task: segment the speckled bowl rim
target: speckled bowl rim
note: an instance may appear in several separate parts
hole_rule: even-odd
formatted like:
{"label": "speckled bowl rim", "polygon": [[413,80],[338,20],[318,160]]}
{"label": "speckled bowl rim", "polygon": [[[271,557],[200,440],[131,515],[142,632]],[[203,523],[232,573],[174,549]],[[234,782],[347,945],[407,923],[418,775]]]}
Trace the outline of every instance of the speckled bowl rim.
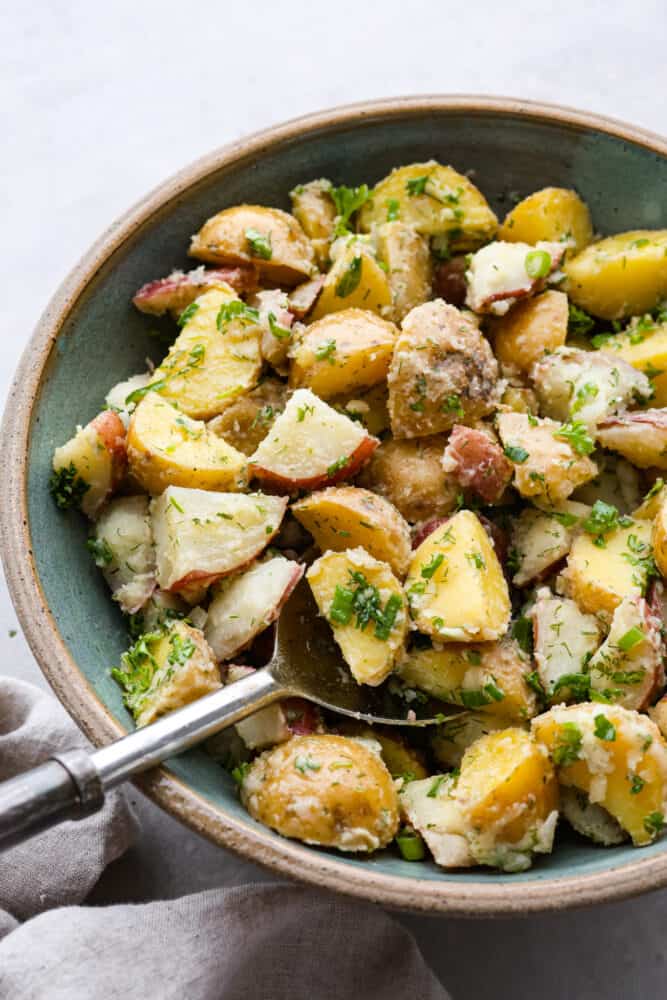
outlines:
{"label": "speckled bowl rim", "polygon": [[[30,648],[58,698],[96,746],[102,746],[125,734],[68,653],[44,596],[33,559],[28,522],[27,493],[28,443],[33,409],[53,346],[72,308],[103,264],[143,225],[168,208],[173,201],[222,167],[241,163],[284,143],[321,130],[333,132],[366,119],[387,120],[432,112],[475,112],[520,116],[535,121],[562,123],[583,131],[596,130],[667,157],[667,139],[610,118],[565,107],[509,98],[468,95],[426,95],[357,103],[308,115],[250,135],[204,156],[157,187],[108,228],[66,278],[49,303],[25,349],[8,396],[2,426],[0,453],[3,471],[0,535],[1,555],[12,600]],[[163,767],[137,779],[138,786],[159,805],[210,840],[287,877],[397,909],[475,917],[527,914],[622,899],[667,885],[667,855],[643,859],[600,873],[549,878],[529,883],[447,882],[395,876],[349,866],[338,858],[282,838],[228,815]]]}

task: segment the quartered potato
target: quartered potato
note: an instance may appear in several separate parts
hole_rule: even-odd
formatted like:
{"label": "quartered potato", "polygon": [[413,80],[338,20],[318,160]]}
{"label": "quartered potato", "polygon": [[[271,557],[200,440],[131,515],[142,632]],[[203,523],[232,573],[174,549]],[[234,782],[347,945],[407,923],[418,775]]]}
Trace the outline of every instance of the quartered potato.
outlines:
{"label": "quartered potato", "polygon": [[247,484],[247,457],[219,437],[201,421],[189,418],[156,393],[150,391],[140,402],[133,413],[128,430],[127,441],[128,462],[131,474],[140,486],[152,495],[159,495],[169,485],[224,491],[242,490]]}
{"label": "quartered potato", "polygon": [[609,632],[604,642],[588,662],[587,668],[592,690],[602,695],[606,701],[622,705],[626,708],[644,710],[665,686],[664,661],[665,651],[661,634],[661,620],[653,615],[646,601],[638,597],[626,597],[615,609]]}
{"label": "quartered potato", "polygon": [[393,505],[380,496],[359,487],[344,486],[330,488],[314,493],[292,505],[292,513],[311,534],[322,552],[331,551],[339,552],[349,548],[363,548],[376,559],[389,564],[396,575],[402,577],[406,574],[411,555],[411,546],[409,526]]}
{"label": "quartered potato", "polygon": [[94,534],[87,544],[112,591],[112,596],[127,614],[136,614],[152,596],[156,586],[156,567],[151,524],[149,513],[149,498],[145,496],[129,496],[115,498],[107,504],[96,522]]}
{"label": "quartered potato", "polygon": [[371,435],[379,436],[389,429],[390,425],[388,410],[388,390],[385,382],[375,386],[371,389],[358,392],[348,393],[330,400],[330,404],[345,415],[361,423]]}
{"label": "quartered potato", "polygon": [[664,263],[667,249],[667,230],[637,230],[604,238],[592,244],[565,263],[564,269],[567,277],[567,293],[575,305],[602,319],[620,319],[649,312],[657,307],[667,295],[667,268]]}
{"label": "quartered potato", "polygon": [[568,327],[568,299],[562,291],[548,290],[518,303],[506,315],[496,318],[492,325],[494,351],[497,358],[503,365],[527,373],[535,362],[565,344]]}
{"label": "quartered potato", "polygon": [[388,565],[372,557],[362,547],[341,552],[328,552],[313,563],[306,575],[321,615],[331,624],[334,636],[357,683],[378,686],[391,672],[408,630],[408,617],[406,603],[401,586]]}
{"label": "quartered potato", "polygon": [[394,325],[380,318],[370,311],[359,309],[345,309],[328,315],[309,325],[292,349],[290,359],[289,383],[292,388],[306,387],[323,399],[330,399],[346,392],[362,391],[386,380],[398,331]]}
{"label": "quartered potato", "polygon": [[622,843],[627,839],[627,835],[618,822],[600,805],[591,803],[586,793],[577,788],[567,786],[560,788],[560,809],[562,814],[576,832],[603,846],[614,846]]}
{"label": "quartered potato", "polygon": [[568,706],[557,706],[534,720],[532,726],[535,737],[547,750],[556,768],[560,784],[581,790],[587,794],[591,803],[601,805],[630,836],[637,847],[650,843],[662,832],[667,804],[667,747],[656,725],[646,716],[619,706],[594,702]]}
{"label": "quartered potato", "polygon": [[430,534],[415,551],[405,584],[413,619],[420,630],[437,639],[460,642],[499,639],[506,631],[510,616],[510,605],[507,584],[492,543],[477,516],[470,511],[461,510]]}
{"label": "quartered potato", "polygon": [[206,269],[203,265],[186,273],[176,270],[165,278],[152,281],[142,286],[131,300],[139,311],[152,315],[160,316],[169,311],[175,319],[202,293],[220,285],[229,286],[238,294],[253,292],[257,289],[258,275],[257,268],[252,264],[246,264],[235,267],[212,269]]}
{"label": "quartered potato", "polygon": [[311,321],[320,319],[328,314],[353,308],[368,310],[381,316],[391,309],[392,297],[388,276],[377,260],[371,244],[360,237],[341,237],[331,249],[333,263],[325,278],[321,291],[310,316]]}
{"label": "quartered potato", "polygon": [[555,703],[581,699],[581,691],[587,692],[591,682],[588,672],[588,665],[599,646],[602,639],[602,628],[597,618],[580,610],[576,602],[566,597],[555,595],[547,588],[540,588],[530,609],[530,617],[533,624],[534,654],[538,677],[547,700]]}
{"label": "quartered potato", "polygon": [[155,371],[150,388],[175,404],[187,415],[196,419],[208,419],[223,411],[228,402],[256,385],[259,377],[262,362],[259,342],[260,330],[256,313],[249,311],[230,289],[216,287],[198,298],[188,309],[188,315],[181,331],[161,365]]}
{"label": "quartered potato", "polygon": [[377,227],[376,235],[378,260],[386,266],[392,298],[392,307],[386,313],[387,317],[398,323],[412,309],[422,304],[432,297],[432,271],[431,256],[428,241],[411,226],[400,221],[389,221]]}
{"label": "quartered potato", "polygon": [[283,411],[289,394],[286,384],[275,378],[268,377],[263,379],[256,388],[231,401],[220,414],[207,423],[209,430],[222,438],[229,445],[248,456],[252,455],[261,442],[265,438],[278,415]]}
{"label": "quartered potato", "polygon": [[191,256],[209,263],[236,266],[240,264],[254,264],[261,276],[277,284],[294,285],[316,273],[314,248],[295,217],[278,209],[252,205],[241,205],[223,210],[206,221],[201,229],[192,239],[189,252]]}
{"label": "quartered potato", "polygon": [[441,300],[436,300],[413,309],[402,322],[388,376],[391,428],[395,438],[422,437],[449,430],[457,423],[471,423],[491,412],[496,404],[498,366],[490,346],[477,327],[465,314]]}
{"label": "quartered potato", "polygon": [[500,501],[511,481],[513,474],[513,467],[489,429],[479,430],[457,424],[453,428],[443,455],[443,468],[447,474],[452,476],[461,488],[479,497],[487,504],[493,504]]}
{"label": "quartered potato", "polygon": [[125,425],[117,414],[106,409],[83,428],[79,428],[72,439],[55,450],[52,463],[53,473],[50,483],[50,489],[58,508],[79,507],[89,518],[94,519],[104,503],[121,482],[125,474],[127,462]]}
{"label": "quartered potato", "polygon": [[[614,358],[618,358],[630,364],[639,371],[643,372],[652,380],[655,389],[657,384],[664,385],[660,378],[667,372],[667,322],[657,323],[648,315],[632,319],[626,329],[620,333],[604,337],[599,350]],[[665,396],[658,401],[657,396],[653,401],[653,406],[660,407],[665,406]]]}
{"label": "quartered potato", "polygon": [[442,460],[446,442],[444,434],[409,440],[397,440],[390,438],[383,441],[358,479],[360,484],[389,500],[409,522],[413,523],[448,514],[456,509],[460,489],[457,481],[443,470]]}
{"label": "quartered potato", "polygon": [[424,236],[445,238],[452,249],[469,250],[491,239],[497,228],[497,219],[481,193],[466,176],[447,166],[443,166],[433,161],[396,168],[375,186],[372,198],[361,210],[359,224],[362,231],[368,232],[374,227],[386,222],[392,216]]}
{"label": "quartered potato", "polygon": [[468,837],[469,824],[456,795],[456,780],[452,775],[441,774],[425,779],[411,781],[403,786],[399,797],[401,812],[413,828],[421,835],[431,852],[435,863],[446,868],[471,868],[476,863],[469,846]]}
{"label": "quartered potato", "polygon": [[291,191],[292,213],[311,242],[319,267],[325,267],[328,260],[330,243],[333,237],[336,214],[336,207],[330,192],[332,187],[331,182],[325,179],[318,179],[305,184],[300,184]]}
{"label": "quartered potato", "polygon": [[334,735],[294,736],[286,743],[260,755],[248,769],[241,787],[241,798],[251,816],[284,836],[325,847],[333,847],[346,852],[370,852],[386,846],[393,838],[398,828],[398,801],[393,782],[380,756],[356,740]]}
{"label": "quartered potato", "polygon": [[586,505],[567,500],[556,507],[544,510],[531,507],[524,508],[512,524],[512,553],[515,570],[512,582],[520,588],[541,578],[559,563],[568,553],[575,535],[592,508]]}
{"label": "quartered potato", "polygon": [[500,241],[488,244],[470,257],[465,275],[467,284],[465,304],[476,313],[503,316],[519,301],[542,290],[547,280],[560,266],[565,250],[563,244],[541,241],[534,246],[524,243],[509,243]]}
{"label": "quartered potato", "polygon": [[531,194],[518,203],[505,217],[498,233],[498,238],[505,241],[535,244],[539,241],[554,241],[564,243],[570,252],[578,253],[591,243],[593,236],[592,224],[588,208],[575,191],[556,187],[548,187]]}
{"label": "quartered potato", "polygon": [[625,411],[601,420],[598,427],[598,439],[603,446],[618,453],[639,468],[650,468],[667,469],[667,409],[649,409],[641,411]]}
{"label": "quartered potato", "polygon": [[445,768],[459,769],[465,751],[484,735],[506,729],[517,724],[517,720],[509,720],[499,715],[494,715],[482,710],[464,712],[457,716],[446,720],[433,729],[430,739],[430,748],[438,764]]}

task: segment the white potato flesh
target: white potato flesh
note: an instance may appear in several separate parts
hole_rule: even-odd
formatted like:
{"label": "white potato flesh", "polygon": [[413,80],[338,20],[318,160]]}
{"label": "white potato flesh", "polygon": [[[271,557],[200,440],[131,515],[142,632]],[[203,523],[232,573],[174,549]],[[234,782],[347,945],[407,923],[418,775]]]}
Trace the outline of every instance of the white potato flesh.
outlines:
{"label": "white potato flesh", "polygon": [[[467,285],[466,304],[473,312],[504,315],[518,299],[523,298],[543,288],[545,279],[557,269],[566,251],[565,244],[541,241],[534,246],[524,243],[510,243],[496,240],[472,254],[466,274]],[[539,275],[533,272],[532,262],[538,267],[544,258],[544,274]]]}
{"label": "white potato flesh", "polygon": [[455,781],[450,775],[438,775],[427,779],[411,781],[400,790],[399,799],[401,810],[409,822],[422,837],[429,848],[436,863],[444,868],[467,868],[476,864],[469,847],[467,836],[467,826],[461,806],[453,795]]}
{"label": "white potato flesh", "polygon": [[569,675],[582,675],[587,662],[598,647],[601,639],[601,630],[596,618],[580,611],[576,603],[571,599],[554,596],[548,588],[542,588],[537,593],[537,599],[530,612],[533,621],[535,645],[534,654],[539,678],[548,697],[557,700],[565,700],[569,691],[562,680]]}
{"label": "white potato flesh", "polygon": [[278,531],[287,505],[288,500],[259,493],[249,494],[225,493],[171,486],[151,504],[152,523],[156,549],[158,583],[162,589],[185,593],[191,587],[204,587],[246,565],[261,553]]}
{"label": "white potato flesh", "polygon": [[603,446],[619,453],[634,465],[643,468],[655,467],[667,471],[667,409],[649,409],[642,411],[621,413],[607,418],[599,423],[598,440]]}
{"label": "white potato flesh", "polygon": [[277,556],[263,562],[259,562],[232,579],[222,581],[217,587],[209,607],[206,625],[204,630],[207,641],[220,661],[228,660],[247,646],[254,637],[276,620],[283,605],[303,574],[303,566],[282,556]]}
{"label": "white potato flesh", "polygon": [[560,811],[576,832],[603,846],[613,846],[622,843],[629,838],[618,822],[607,810],[597,803],[591,803],[585,792],[573,787],[562,786],[560,790]]}
{"label": "white potato flesh", "polygon": [[567,501],[552,511],[545,511],[529,507],[523,509],[512,524],[512,550],[518,566],[513,578],[513,583],[517,586],[522,587],[540,577],[567,555],[571,546],[574,536],[582,520],[586,518],[591,511],[589,506],[571,501]]}
{"label": "white potato flesh", "polygon": [[96,524],[94,553],[95,559],[112,591],[113,599],[117,601],[124,612],[133,614],[140,610],[151,596],[156,587],[156,564],[149,510],[149,497],[141,496],[117,497],[105,507]]}
{"label": "white potato flesh", "polygon": [[286,373],[287,369],[287,354],[292,341],[292,325],[294,317],[289,308],[289,302],[287,293],[279,289],[261,290],[247,299],[248,305],[259,311],[259,324],[261,328],[260,347],[262,357],[277,370]]}
{"label": "white potato flesh", "polygon": [[117,413],[127,429],[131,414],[136,407],[136,403],[126,401],[129,395],[146,387],[152,380],[152,374],[148,373],[136,374],[112,387],[106,395],[105,400],[107,407]]}
{"label": "white potato flesh", "polygon": [[307,389],[298,389],[293,394],[250,460],[252,470],[257,477],[278,488],[288,489],[303,488],[314,489],[321,485],[329,485],[353,475],[372,454],[378,444],[377,440],[369,435],[362,426],[337,411]]}
{"label": "white potato flesh", "polygon": [[599,420],[634,403],[649,400],[652,391],[649,379],[626,361],[603,352],[590,352],[562,346],[532,367],[531,376],[544,415],[563,421],[572,419],[583,422],[590,431],[594,431]]}
{"label": "white potato flesh", "polygon": [[661,620],[652,613],[646,601],[639,597],[625,597],[615,610],[608,636],[590,661],[588,669],[592,688],[601,693],[609,700],[626,708],[640,710],[645,709],[653,698],[664,686],[664,650],[660,627]]}

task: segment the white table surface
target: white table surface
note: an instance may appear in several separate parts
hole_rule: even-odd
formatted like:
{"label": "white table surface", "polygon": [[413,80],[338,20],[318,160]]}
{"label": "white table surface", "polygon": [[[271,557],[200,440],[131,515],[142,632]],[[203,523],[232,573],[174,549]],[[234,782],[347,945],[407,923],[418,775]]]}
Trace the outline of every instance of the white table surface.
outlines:
{"label": "white table surface", "polygon": [[[149,189],[194,158],[245,133],[309,111],[366,98],[430,92],[476,92],[555,101],[616,116],[664,133],[667,129],[666,0],[636,0],[631,5],[597,0],[561,0],[557,3],[430,0],[375,3],[278,0],[248,3],[202,0],[195,4],[149,0],[37,0],[1,5],[0,111],[4,149],[0,158],[0,219],[4,240],[0,352],[0,392],[3,397],[33,325],[56,286],[104,227]],[[598,998],[626,1000],[664,994],[666,891],[634,901],[559,915],[507,921],[472,921],[405,917],[425,954],[455,998]],[[136,793],[144,831],[133,851],[109,870],[94,893],[95,902],[168,897],[213,886],[271,877],[197,837]],[[23,638],[4,585],[0,591],[0,663],[5,672],[46,686]]]}

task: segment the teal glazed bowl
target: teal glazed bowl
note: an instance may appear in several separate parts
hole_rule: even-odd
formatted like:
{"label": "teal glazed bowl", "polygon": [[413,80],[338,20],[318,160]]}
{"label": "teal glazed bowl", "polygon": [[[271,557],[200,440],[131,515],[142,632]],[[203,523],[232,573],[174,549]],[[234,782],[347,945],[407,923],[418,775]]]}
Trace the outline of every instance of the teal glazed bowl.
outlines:
{"label": "teal glazed bowl", "polygon": [[[70,274],[46,310],[23,355],[6,408],[2,437],[2,556],[13,601],[31,648],[58,697],[96,746],[110,742],[132,725],[109,671],[127,645],[127,632],[84,545],[87,529],[82,517],[57,511],[47,489],[52,451],[100,410],[108,387],[137,371],[157,352],[146,318],[133,309],[130,298],[141,284],[186,264],[185,251],[191,234],[216,210],[244,201],[289,208],[288,193],[295,184],[324,175],[339,184],[375,183],[397,165],[433,158],[474,174],[475,181],[501,217],[508,210],[510,193],[525,195],[548,184],[576,188],[590,206],[596,230],[605,234],[631,229],[667,227],[667,141],[636,128],[582,112],[508,99],[424,96],[356,105],[312,115],[259,133],[205,157],[159,187],[111,227]],[[621,898],[667,884],[667,837],[647,848],[601,848],[561,831],[554,853],[524,873],[510,875],[481,870],[446,872],[431,863],[411,864],[386,851],[367,859],[320,850],[281,838],[250,818],[238,801],[231,778],[202,751],[190,751],[140,780],[141,788],[167,810],[210,839],[284,875],[397,908],[479,916],[548,910]]]}

